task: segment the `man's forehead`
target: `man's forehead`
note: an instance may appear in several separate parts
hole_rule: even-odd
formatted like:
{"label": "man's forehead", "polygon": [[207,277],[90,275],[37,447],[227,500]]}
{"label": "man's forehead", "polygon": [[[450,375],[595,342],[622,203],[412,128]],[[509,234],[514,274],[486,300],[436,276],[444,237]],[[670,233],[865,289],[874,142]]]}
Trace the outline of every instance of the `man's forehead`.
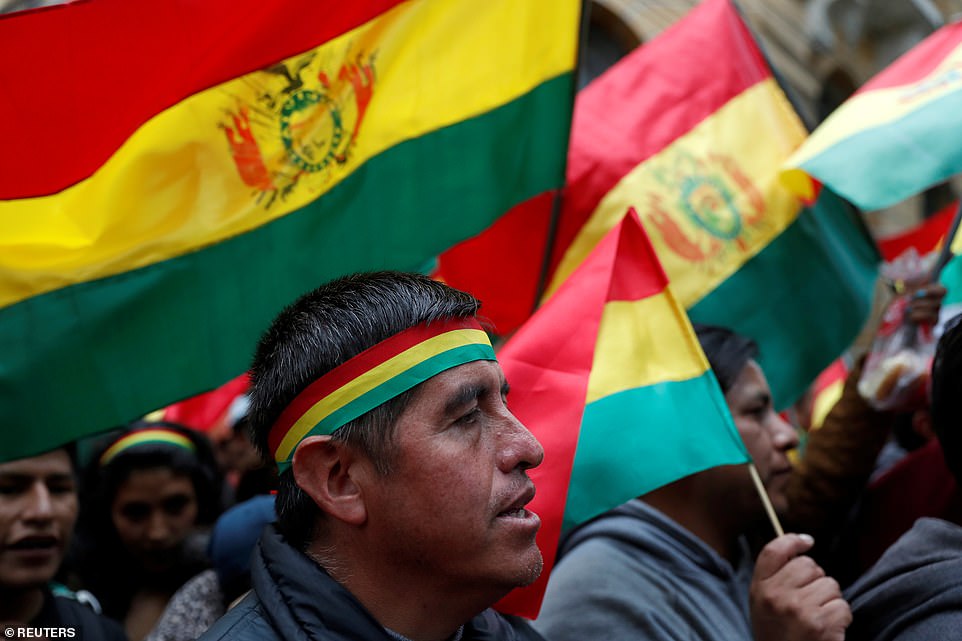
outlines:
{"label": "man's forehead", "polygon": [[473,383],[483,380],[496,381],[499,386],[505,382],[504,374],[498,361],[480,360],[459,365],[446,370],[429,379],[426,383],[434,382],[447,387],[456,387],[466,383]]}
{"label": "man's forehead", "polygon": [[494,386],[500,389],[507,382],[498,361],[478,360],[456,366],[439,373],[418,386],[415,392],[415,399],[424,394],[436,396],[441,400],[460,394],[466,389],[474,388],[480,386]]}
{"label": "man's forehead", "polygon": [[58,450],[41,455],[0,463],[0,476],[32,476],[39,477],[53,475],[71,475],[73,470],[69,455],[63,450]]}

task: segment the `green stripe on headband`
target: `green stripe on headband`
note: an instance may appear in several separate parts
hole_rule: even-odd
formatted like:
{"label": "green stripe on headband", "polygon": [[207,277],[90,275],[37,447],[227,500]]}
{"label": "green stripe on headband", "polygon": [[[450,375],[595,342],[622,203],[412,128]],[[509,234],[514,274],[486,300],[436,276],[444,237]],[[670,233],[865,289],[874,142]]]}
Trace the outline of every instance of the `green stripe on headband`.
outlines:
{"label": "green stripe on headband", "polygon": [[[430,357],[415,364],[372,388],[329,414],[308,430],[296,443],[311,435],[327,435],[391,399],[444,371],[466,363],[482,360],[497,360],[494,351],[489,343],[474,343],[458,346]],[[279,473],[289,469],[296,446],[295,444],[286,456],[276,456]]]}

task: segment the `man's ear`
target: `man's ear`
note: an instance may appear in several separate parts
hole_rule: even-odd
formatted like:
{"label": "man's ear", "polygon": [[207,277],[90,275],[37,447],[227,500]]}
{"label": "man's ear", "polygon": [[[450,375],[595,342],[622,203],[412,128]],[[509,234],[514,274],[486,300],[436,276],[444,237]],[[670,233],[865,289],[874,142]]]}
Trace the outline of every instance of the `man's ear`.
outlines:
{"label": "man's ear", "polygon": [[366,520],[366,508],[362,491],[353,476],[359,472],[358,466],[360,461],[351,448],[342,442],[332,440],[330,436],[310,436],[299,443],[295,451],[292,463],[294,478],[297,485],[310,496],[322,511],[341,521],[353,525],[362,525]]}

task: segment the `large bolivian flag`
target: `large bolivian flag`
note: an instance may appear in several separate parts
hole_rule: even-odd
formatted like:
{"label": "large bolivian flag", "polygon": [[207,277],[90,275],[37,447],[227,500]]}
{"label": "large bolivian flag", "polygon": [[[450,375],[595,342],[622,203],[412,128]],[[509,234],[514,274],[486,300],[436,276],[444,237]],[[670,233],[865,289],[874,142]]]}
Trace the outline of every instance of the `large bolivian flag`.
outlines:
{"label": "large bolivian flag", "polygon": [[556,290],[630,206],[636,208],[679,300],[694,321],[727,326],[756,340],[778,407],[784,407],[796,400],[811,381],[854,340],[869,307],[878,254],[853,213],[829,191],[810,209],[803,209],[800,200],[780,182],[780,165],[806,138],[806,130],[783,94],[747,28],[729,0],[706,0],[670,29],[617,63],[579,94],[576,104],[568,160],[565,206],[559,229],[559,260],[549,292]]}
{"label": "large bolivian flag", "polygon": [[540,605],[561,531],[667,483],[714,466],[747,462],[749,457],[734,426],[723,396],[683,309],[675,299],[637,215],[632,211],[611,230],[552,298],[534,314],[497,354],[512,390],[508,401],[512,411],[537,436],[546,451],[543,464],[529,472],[538,490],[531,508],[542,517],[538,541],[546,563],[540,579],[530,588],[513,592],[501,605],[501,609],[534,618]]}
{"label": "large bolivian flag", "polygon": [[869,81],[825,120],[785,163],[787,183],[802,196],[811,194],[811,176],[863,209],[875,210],[887,207],[962,172],[962,146],[957,143],[962,134],[962,21],[939,29]]}
{"label": "large bolivian flag", "polygon": [[0,459],[27,454],[112,425],[217,385],[245,370],[256,339],[283,304],[335,275],[376,268],[418,269],[449,246],[480,231],[513,206],[561,184],[572,101],[580,2],[573,0],[494,1],[438,0],[339,2],[328,0],[207,0],[200,2],[97,0],[0,17],[0,305]]}

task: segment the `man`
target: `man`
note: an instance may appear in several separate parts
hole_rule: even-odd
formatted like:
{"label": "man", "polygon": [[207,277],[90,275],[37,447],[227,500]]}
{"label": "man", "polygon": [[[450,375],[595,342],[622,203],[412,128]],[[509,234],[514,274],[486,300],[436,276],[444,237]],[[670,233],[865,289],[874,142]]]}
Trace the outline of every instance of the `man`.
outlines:
{"label": "man", "polygon": [[[789,534],[778,537],[763,548],[755,562],[747,546],[746,536],[766,521],[765,510],[746,465],[717,467],[688,476],[628,503],[580,527],[565,539],[549,583],[543,607],[535,626],[549,641],[577,641],[595,637],[603,630],[605,639],[740,641],[842,640],[851,616],[837,584],[803,553],[813,545],[810,537]],[[787,508],[785,491],[792,466],[786,454],[798,444],[796,432],[775,413],[768,384],[755,359],[756,344],[723,328],[701,326],[695,330],[722,389],[736,425],[776,511]],[[684,429],[681,424],[664,429]]]}
{"label": "man", "polygon": [[526,508],[535,490],[525,471],[541,462],[544,450],[504,404],[508,388],[487,337],[476,320],[479,303],[473,297],[422,276],[385,272],[340,278],[302,297],[279,315],[260,342],[251,368],[250,421],[257,445],[278,463],[277,525],[268,528],[255,551],[251,569],[252,592],[203,636],[203,640],[322,639],[442,641],[448,639],[540,639],[523,621],[501,617],[487,608],[514,587],[532,583],[543,566],[534,538],[541,521]]}
{"label": "man", "polygon": [[[0,627],[29,627],[36,637],[38,628],[71,628],[76,637],[92,641],[106,640],[121,641],[126,639],[119,625],[98,615],[87,605],[67,596],[54,596],[50,584],[62,561],[70,541],[77,515],[77,495],[74,466],[70,453],[64,448],[36,456],[0,463]],[[8,636],[19,634],[4,632]]]}
{"label": "man", "polygon": [[[911,529],[889,548],[872,568],[845,592],[852,605],[853,621],[848,638],[854,641],[912,641],[949,640],[962,638],[962,546],[962,526],[938,518],[920,518]],[[937,346],[931,377],[931,420],[948,468],[958,485],[962,488],[962,321],[962,315],[947,322],[947,327]]]}

